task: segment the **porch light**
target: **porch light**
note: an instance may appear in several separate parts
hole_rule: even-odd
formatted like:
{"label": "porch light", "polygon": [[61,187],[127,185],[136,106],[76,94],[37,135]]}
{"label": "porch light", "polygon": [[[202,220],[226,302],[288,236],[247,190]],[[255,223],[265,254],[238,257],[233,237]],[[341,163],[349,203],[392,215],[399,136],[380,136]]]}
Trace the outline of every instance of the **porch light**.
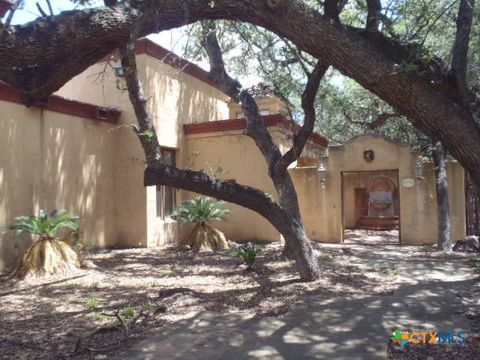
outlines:
{"label": "porch light", "polygon": [[320,183],[322,188],[325,188],[327,183],[327,170],[325,166],[324,166],[322,162],[317,169],[318,175],[319,175]]}
{"label": "porch light", "polygon": [[419,159],[416,163],[415,168],[415,175],[418,181],[419,180],[423,179],[423,165],[421,161]]}

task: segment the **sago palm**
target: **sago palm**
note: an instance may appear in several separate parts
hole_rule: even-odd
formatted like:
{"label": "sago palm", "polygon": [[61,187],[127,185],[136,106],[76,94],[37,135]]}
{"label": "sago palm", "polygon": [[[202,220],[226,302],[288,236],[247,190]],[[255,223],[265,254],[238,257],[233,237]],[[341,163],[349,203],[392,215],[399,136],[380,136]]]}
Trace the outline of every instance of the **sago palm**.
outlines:
{"label": "sago palm", "polygon": [[231,211],[225,208],[223,201],[216,201],[207,197],[200,197],[190,200],[184,202],[176,208],[172,215],[173,218],[180,220],[183,222],[208,222],[224,220],[229,215]]}
{"label": "sago palm", "polygon": [[172,218],[177,219],[185,223],[190,222],[196,224],[188,236],[181,241],[180,246],[188,245],[195,251],[225,249],[229,248],[228,242],[223,233],[207,224],[209,222],[223,220],[232,212],[224,207],[224,202],[220,201],[216,201],[207,197],[198,197],[198,198],[186,201],[179,205],[173,213]]}
{"label": "sago palm", "polygon": [[13,224],[8,227],[8,230],[14,231],[18,234],[24,233],[28,233],[39,237],[27,250],[23,256],[19,265],[15,271],[15,274],[22,278],[29,276],[41,276],[49,274],[54,274],[62,271],[64,272],[73,268],[79,267],[80,263],[78,255],[67,243],[57,238],[58,230],[65,229],[72,231],[78,231],[78,217],[71,214],[64,210],[54,210],[49,214],[46,210],[41,209],[38,216],[21,216],[14,218]]}

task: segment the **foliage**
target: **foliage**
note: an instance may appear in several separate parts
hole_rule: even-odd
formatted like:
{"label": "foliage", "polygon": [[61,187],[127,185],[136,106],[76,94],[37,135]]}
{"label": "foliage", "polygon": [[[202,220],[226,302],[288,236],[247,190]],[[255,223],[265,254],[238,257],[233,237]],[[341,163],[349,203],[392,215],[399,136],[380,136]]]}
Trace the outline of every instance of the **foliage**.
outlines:
{"label": "foliage", "polygon": [[120,312],[120,315],[125,319],[129,319],[134,317],[138,315],[139,311],[139,309],[129,304],[129,305]]}
{"label": "foliage", "polygon": [[248,242],[247,244],[241,245],[238,244],[232,248],[231,252],[234,257],[242,258],[242,259],[249,269],[252,268],[253,265],[257,257],[261,253],[261,249],[260,248],[255,246],[252,242]]}
{"label": "foliage", "polygon": [[224,220],[229,215],[231,211],[225,208],[224,207],[224,201],[216,201],[208,197],[197,197],[196,199],[188,200],[179,205],[172,214],[172,218],[180,220],[185,223],[188,222],[207,222]]}
{"label": "foliage", "polygon": [[480,258],[476,257],[472,257],[468,259],[470,266],[471,266],[477,269],[480,269]]}
{"label": "foliage", "polygon": [[100,300],[97,298],[88,298],[85,302],[84,304],[85,308],[93,310],[91,309],[93,309],[97,308],[100,304]]}
{"label": "foliage", "polygon": [[[312,70],[315,60],[310,55],[299,50],[295,45],[265,29],[246,23],[227,21],[217,21],[216,25],[228,70],[246,85],[251,87],[253,78],[266,84],[289,105],[294,119],[302,121],[301,102],[301,95],[305,86],[307,73]],[[381,113],[393,112],[390,106],[373,94],[339,72],[331,69],[324,78],[317,102],[317,119],[316,130],[328,138],[332,144],[342,143],[354,136],[368,132],[374,133],[410,144],[414,149],[426,152],[425,145],[426,137],[408,121],[406,117],[400,116],[389,119],[383,125],[373,129],[368,127],[368,123]],[[382,16],[379,30],[386,37],[405,47],[411,54],[409,58],[400,62],[396,69],[417,77],[427,69],[420,68],[419,63],[441,63],[448,64],[450,62],[456,27],[456,19],[459,1],[454,0],[394,0],[383,3]],[[360,32],[365,26],[367,16],[366,1],[347,1],[340,16],[342,24],[358,28]],[[471,86],[479,87],[480,71],[480,26],[473,26],[471,37],[469,57],[468,79]],[[200,25],[193,25],[185,29],[186,41],[183,53],[192,60],[206,60],[206,55],[198,41],[201,36]],[[324,11],[322,1],[304,0],[307,4],[320,12]],[[476,18],[480,15],[480,6],[475,7]]]}
{"label": "foliage", "polygon": [[52,211],[50,214],[44,209],[40,209],[38,216],[21,216],[14,218],[14,223],[8,227],[8,230],[14,231],[18,234],[26,232],[31,234],[38,235],[42,238],[52,239],[56,237],[58,230],[65,228],[74,231],[78,231],[78,217],[68,213],[65,209]]}

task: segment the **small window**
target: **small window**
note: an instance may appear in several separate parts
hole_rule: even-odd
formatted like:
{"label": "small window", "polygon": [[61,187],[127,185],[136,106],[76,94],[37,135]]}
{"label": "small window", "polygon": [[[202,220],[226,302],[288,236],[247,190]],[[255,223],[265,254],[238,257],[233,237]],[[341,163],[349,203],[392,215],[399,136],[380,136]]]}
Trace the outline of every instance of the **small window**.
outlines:
{"label": "small window", "polygon": [[[175,208],[176,202],[175,189],[164,185],[157,185],[156,190],[156,197],[157,217],[164,219],[169,218]],[[175,150],[162,148],[162,156],[165,161],[167,165],[175,166]]]}
{"label": "small window", "polygon": [[262,116],[269,115],[271,114],[270,110],[260,110],[260,113]]}

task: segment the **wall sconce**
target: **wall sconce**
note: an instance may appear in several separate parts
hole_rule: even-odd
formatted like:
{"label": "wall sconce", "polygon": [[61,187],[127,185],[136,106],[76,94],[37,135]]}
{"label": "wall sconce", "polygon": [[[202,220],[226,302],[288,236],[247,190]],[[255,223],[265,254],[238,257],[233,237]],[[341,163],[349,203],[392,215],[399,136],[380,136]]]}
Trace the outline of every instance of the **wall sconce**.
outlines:
{"label": "wall sconce", "polygon": [[318,175],[319,175],[320,183],[322,188],[325,188],[327,183],[327,170],[325,166],[324,166],[322,162],[317,169]]}
{"label": "wall sconce", "polygon": [[115,75],[117,77],[118,77],[122,78],[126,76],[126,73],[124,67],[120,66],[116,67],[114,67]]}
{"label": "wall sconce", "polygon": [[419,159],[416,163],[415,168],[415,175],[418,181],[424,178],[423,173],[423,164]]}
{"label": "wall sconce", "polygon": [[126,73],[125,68],[124,68],[119,60],[114,60],[112,66],[113,67],[115,76],[120,78],[124,78],[126,75]]}

